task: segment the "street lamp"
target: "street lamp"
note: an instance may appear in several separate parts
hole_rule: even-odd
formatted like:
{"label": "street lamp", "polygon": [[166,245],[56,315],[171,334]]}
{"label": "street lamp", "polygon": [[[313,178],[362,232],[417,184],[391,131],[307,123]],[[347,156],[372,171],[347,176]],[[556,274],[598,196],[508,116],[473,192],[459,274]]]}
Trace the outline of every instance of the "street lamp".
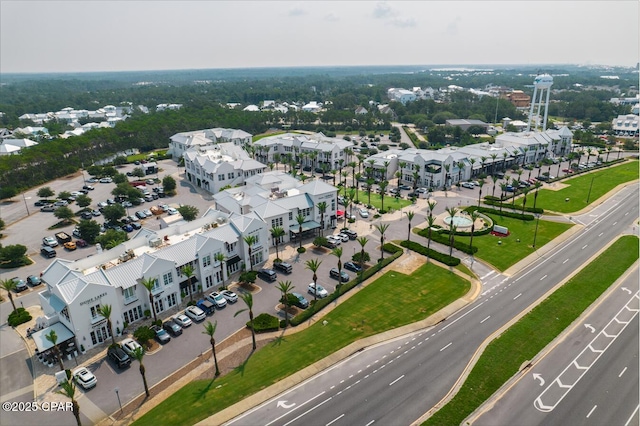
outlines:
{"label": "street lamp", "polygon": [[533,245],[534,250],[536,246],[537,231],[538,232],[539,219],[541,215],[536,213],[535,215],[536,219],[536,226],[534,236]]}
{"label": "street lamp", "polygon": [[114,390],[117,396],[117,397],[121,411],[121,414],[123,414],[123,411],[120,398],[119,395],[119,389],[117,386]]}
{"label": "street lamp", "polygon": [[593,184],[595,177],[596,176],[593,176],[591,181],[590,185],[586,202],[588,205],[590,198],[590,196]]}

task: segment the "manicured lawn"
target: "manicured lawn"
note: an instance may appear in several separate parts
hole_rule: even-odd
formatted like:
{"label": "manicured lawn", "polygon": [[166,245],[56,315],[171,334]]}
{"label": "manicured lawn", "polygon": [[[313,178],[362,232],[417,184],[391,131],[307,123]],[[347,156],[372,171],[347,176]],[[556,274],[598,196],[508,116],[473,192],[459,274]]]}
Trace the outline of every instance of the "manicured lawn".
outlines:
{"label": "manicured lawn", "polygon": [[[570,186],[558,191],[542,189],[538,197],[536,206],[546,210],[564,213],[569,213],[579,211],[587,206],[587,196],[590,203],[596,200],[620,184],[639,179],[639,164],[637,160],[630,160],[620,165],[603,169],[596,172],[581,175],[561,181],[561,182]],[[534,198],[531,192],[527,197],[527,206],[533,206]],[[522,205],[522,197],[515,203]],[[591,193],[588,192],[593,180]]]}
{"label": "manicured lawn", "polygon": [[[386,211],[390,208],[395,210],[412,205],[411,200],[404,199],[400,198],[396,198],[391,195],[384,195],[384,207]],[[380,209],[382,206],[382,199],[381,195],[377,193],[372,191],[370,200],[372,205],[377,209]],[[360,203],[364,205],[369,204],[368,192],[359,189],[358,194],[358,199]],[[345,191],[344,188],[339,194],[344,195]],[[354,213],[357,217],[357,214],[354,209]]]}
{"label": "manicured lawn", "polygon": [[[323,318],[328,324],[317,323],[305,330],[286,337],[257,351],[245,364],[226,376],[210,381],[196,381],[181,389],[134,423],[141,425],[178,425],[193,424],[302,369],[356,340],[423,319],[464,295],[470,289],[470,283],[444,269],[426,263],[410,276],[393,271],[388,272],[343,303]],[[389,288],[394,288],[394,298],[389,297]]]}
{"label": "manicured lawn", "polygon": [[154,154],[158,156],[163,156],[167,153],[167,149],[163,149],[161,150],[157,150],[152,152],[142,153],[134,155],[127,156],[127,161],[128,163],[132,163],[136,161],[140,161],[148,159],[150,155]]}
{"label": "manicured lawn", "polygon": [[[535,251],[533,247],[533,241],[535,233],[536,221],[525,221],[489,214],[496,224],[507,227],[510,233],[508,237],[497,237],[490,234],[481,236],[474,236],[473,245],[479,247],[475,257],[486,261],[501,271],[505,270]],[[540,220],[536,240],[536,247],[539,248],[569,229],[573,225],[548,221]],[[463,241],[469,243],[471,237],[462,237],[456,236],[456,241]]]}
{"label": "manicured lawn", "polygon": [[638,238],[634,236],[624,236],[559,289],[489,345],[480,358],[456,396],[446,405],[426,421],[422,425],[458,425],[515,374],[524,362],[530,360],[567,327],[586,309],[622,274],[639,258]]}

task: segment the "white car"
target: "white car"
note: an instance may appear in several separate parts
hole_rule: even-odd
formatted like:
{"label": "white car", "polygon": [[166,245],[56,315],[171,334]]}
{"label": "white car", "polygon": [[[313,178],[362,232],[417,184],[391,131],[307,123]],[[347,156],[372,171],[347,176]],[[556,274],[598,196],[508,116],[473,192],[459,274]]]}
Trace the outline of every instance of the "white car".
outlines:
{"label": "white car", "polygon": [[132,338],[127,338],[120,342],[123,350],[130,356],[132,356],[136,349],[142,346]]}
{"label": "white car", "polygon": [[348,242],[349,240],[349,236],[346,234],[341,232],[335,236],[338,237],[343,242]]}
{"label": "white car", "polygon": [[324,298],[328,296],[328,293],[326,289],[325,289],[320,285],[318,283],[317,287],[316,284],[312,282],[308,286],[308,292],[311,294],[316,294],[318,298]]}
{"label": "white car", "polygon": [[176,322],[183,328],[189,327],[192,323],[191,319],[184,314],[178,314],[174,319],[175,323]]}
{"label": "white car", "polygon": [[165,211],[170,215],[174,215],[179,213],[178,210],[172,207],[170,207]]}
{"label": "white car", "polygon": [[206,314],[203,310],[196,306],[188,306],[185,310],[185,314],[194,321],[198,322],[202,321],[206,318]]}
{"label": "white car", "polygon": [[213,292],[208,295],[208,299],[219,309],[221,309],[225,307],[227,303],[226,299],[219,293],[217,292]]}
{"label": "white car", "polygon": [[473,189],[476,186],[471,182],[464,182],[460,185],[465,188]]}
{"label": "white car", "polygon": [[363,218],[367,218],[369,217],[369,213],[367,209],[363,208],[359,208],[361,209],[358,209],[359,215]]}
{"label": "white car", "polygon": [[112,183],[112,181],[113,181],[111,177],[104,177],[99,180],[100,183]]}
{"label": "white car", "polygon": [[92,388],[97,385],[97,380],[95,376],[85,367],[80,367],[72,372],[72,376],[78,385],[80,385],[83,389],[87,390]]}
{"label": "white car", "polygon": [[58,241],[53,237],[51,236],[47,236],[42,239],[43,245],[51,247],[55,247],[59,245]]}
{"label": "white car", "polygon": [[237,294],[232,291],[228,290],[223,290],[222,292],[221,290],[221,294],[229,303],[233,303],[237,302],[238,298]]}
{"label": "white car", "polygon": [[332,242],[336,245],[340,245],[342,241],[339,237],[332,235],[330,235],[326,237],[328,241]]}

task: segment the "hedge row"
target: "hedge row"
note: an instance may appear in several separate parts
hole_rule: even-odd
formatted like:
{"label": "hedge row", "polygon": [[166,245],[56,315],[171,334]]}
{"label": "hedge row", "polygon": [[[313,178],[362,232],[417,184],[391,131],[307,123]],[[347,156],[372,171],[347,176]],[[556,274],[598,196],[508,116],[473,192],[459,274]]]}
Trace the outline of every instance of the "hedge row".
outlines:
{"label": "hedge row", "polygon": [[16,326],[30,321],[33,318],[25,308],[20,307],[15,310],[9,314],[7,322],[12,327],[16,327]]}
{"label": "hedge row", "polygon": [[[439,230],[434,232],[432,229],[431,236],[431,240],[436,242],[442,244],[449,246],[450,244],[450,240],[448,231],[444,230]],[[474,246],[470,248],[468,244],[458,241],[454,240],[453,247],[462,252],[469,254],[473,254],[477,252],[478,248]],[[419,231],[418,234],[419,235],[429,239],[429,232],[428,227]],[[480,235],[480,234],[474,232],[474,235]],[[471,233],[464,233],[469,235]],[[457,233],[454,235],[458,235]]]}
{"label": "hedge row", "polygon": [[403,249],[391,243],[387,243],[383,245],[383,250],[389,252],[393,252],[393,254],[367,269],[360,274],[358,274],[358,278],[338,286],[336,286],[336,290],[330,294],[325,298],[315,301],[311,300],[311,306],[290,320],[290,325],[295,326],[309,319],[327,305],[335,300],[340,296],[349,291],[361,282],[369,278],[398,258],[403,253]]}
{"label": "hedge row", "polygon": [[[499,207],[502,205],[503,208],[513,208],[512,204],[510,203],[501,203],[497,197],[496,198],[495,196],[496,200],[489,199],[487,196],[484,201],[485,204],[493,206]],[[524,210],[531,213],[535,213],[542,214],[544,213],[544,209],[537,207],[536,208],[530,207],[526,207],[526,205]],[[518,210],[521,210],[521,207],[519,207]]]}
{"label": "hedge row", "polygon": [[532,221],[536,218],[533,215],[529,214],[516,213],[505,211],[500,212],[500,210],[491,208],[479,207],[472,207],[472,209],[481,213],[497,215],[521,220]]}
{"label": "hedge row", "polygon": [[[426,247],[416,242],[410,241],[401,241],[401,245],[411,250],[435,260],[443,263],[449,266],[456,266],[460,263],[460,259],[452,256],[447,255]],[[476,250],[478,248],[474,247]]]}
{"label": "hedge row", "polygon": [[[278,318],[266,313],[263,313],[254,318],[253,323],[253,328],[256,333],[275,331],[279,330],[280,323]],[[251,329],[251,322],[246,323],[247,328]]]}

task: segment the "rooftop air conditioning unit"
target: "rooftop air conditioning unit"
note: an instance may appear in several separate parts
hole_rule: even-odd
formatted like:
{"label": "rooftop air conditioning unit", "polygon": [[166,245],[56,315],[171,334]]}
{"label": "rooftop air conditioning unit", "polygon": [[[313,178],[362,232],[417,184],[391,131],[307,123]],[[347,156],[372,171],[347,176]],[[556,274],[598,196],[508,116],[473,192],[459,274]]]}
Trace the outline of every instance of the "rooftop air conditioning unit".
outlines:
{"label": "rooftop air conditioning unit", "polygon": [[154,248],[157,247],[158,247],[162,244],[162,240],[159,238],[154,238],[149,241],[149,246]]}
{"label": "rooftop air conditioning unit", "polygon": [[224,224],[226,221],[227,220],[223,217],[218,217],[216,220],[218,224]]}

